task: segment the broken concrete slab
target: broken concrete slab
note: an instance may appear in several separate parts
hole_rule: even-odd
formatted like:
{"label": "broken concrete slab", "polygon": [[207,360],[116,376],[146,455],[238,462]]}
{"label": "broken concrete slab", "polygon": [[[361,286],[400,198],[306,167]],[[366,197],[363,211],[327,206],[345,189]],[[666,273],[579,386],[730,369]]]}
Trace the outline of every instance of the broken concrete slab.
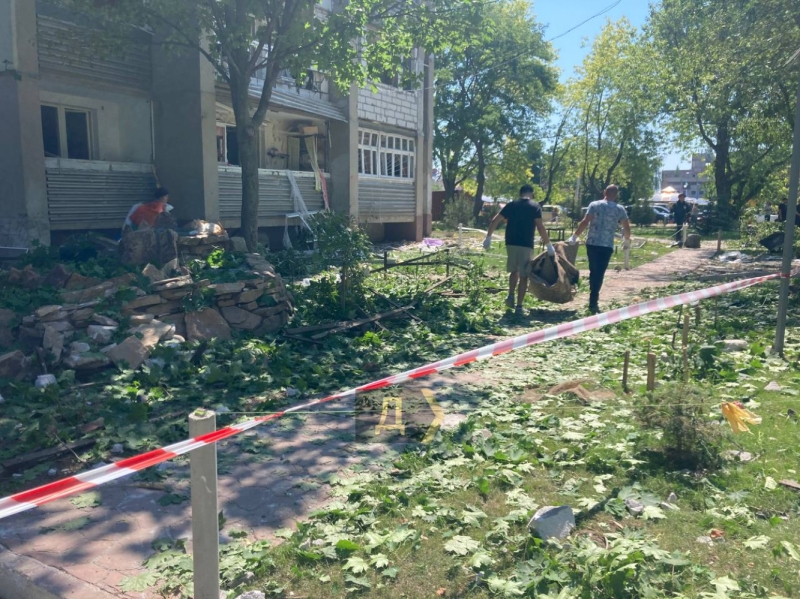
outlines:
{"label": "broken concrete slab", "polygon": [[749,347],[749,343],[745,340],[734,339],[732,340],[724,340],[724,350],[727,352],[735,352],[746,351]]}
{"label": "broken concrete slab", "polygon": [[162,339],[167,340],[175,333],[175,326],[158,320],[154,320],[149,323],[144,324],[131,328],[129,332],[136,337],[141,336],[141,341],[144,346],[152,350]]}
{"label": "broken concrete slab", "polygon": [[81,290],[96,286],[101,283],[100,279],[93,277],[87,277],[77,273],[73,273],[63,288],[68,291]]}
{"label": "broken concrete slab", "polygon": [[60,264],[58,264],[46,275],[42,281],[42,285],[58,288],[60,289],[65,287],[72,275],[72,272],[64,266]]}
{"label": "broken concrete slab", "polygon": [[19,379],[27,369],[28,362],[26,356],[19,349],[2,355],[0,355],[0,378],[11,379]]}
{"label": "broken concrete slab", "polygon": [[243,280],[230,283],[222,283],[211,285],[209,285],[209,289],[213,290],[216,295],[235,294],[241,292],[244,288],[245,284]]}
{"label": "broken concrete slab", "polygon": [[87,333],[90,338],[99,344],[106,344],[110,342],[118,327],[114,326],[94,325],[89,325],[87,329]]}
{"label": "broken concrete slab", "polygon": [[148,295],[140,297],[130,301],[123,306],[123,311],[132,311],[136,309],[152,306],[162,303],[162,298],[158,295]]}
{"label": "broken concrete slab", "polygon": [[574,513],[571,507],[567,506],[547,506],[538,510],[529,522],[528,527],[534,531],[537,535],[544,540],[552,538],[563,539],[567,537],[575,527],[575,522]]}
{"label": "broken concrete slab", "polygon": [[120,343],[106,352],[106,356],[117,366],[121,368],[127,367],[133,370],[138,369],[141,365],[150,355],[150,348],[141,340],[134,336],[130,336]]}
{"label": "broken concrete slab", "polygon": [[186,313],[185,318],[188,339],[192,341],[217,339],[228,340],[232,339],[230,327],[227,321],[221,316],[219,312],[212,308],[208,308],[201,311],[190,312]]}
{"label": "broken concrete slab", "polygon": [[261,325],[262,319],[260,316],[234,306],[222,307],[222,315],[233,328],[244,330],[255,330]]}
{"label": "broken concrete slab", "polygon": [[93,323],[104,326],[109,326],[116,327],[120,324],[118,322],[106,316],[94,313],[90,319]]}
{"label": "broken concrete slab", "polygon": [[193,280],[191,276],[187,275],[173,277],[175,278],[164,279],[154,283],[151,283],[150,290],[157,293],[162,291],[171,290],[193,286]]}
{"label": "broken concrete slab", "polygon": [[46,350],[50,352],[56,362],[60,360],[64,345],[64,335],[49,325],[45,325],[42,346]]}
{"label": "broken concrete slab", "polygon": [[153,321],[155,318],[155,316],[151,314],[134,314],[130,316],[129,321],[132,326],[146,324]]}
{"label": "broken concrete slab", "polygon": [[71,354],[64,359],[64,365],[73,370],[91,370],[101,368],[109,365],[110,363],[109,359],[104,354],[88,353],[83,354]]}

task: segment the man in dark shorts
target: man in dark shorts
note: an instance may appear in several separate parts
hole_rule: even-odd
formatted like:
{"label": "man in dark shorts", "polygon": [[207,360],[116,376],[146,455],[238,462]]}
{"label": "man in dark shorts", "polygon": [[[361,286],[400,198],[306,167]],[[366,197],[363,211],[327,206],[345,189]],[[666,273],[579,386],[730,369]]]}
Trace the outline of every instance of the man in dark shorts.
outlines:
{"label": "man in dark shorts", "polygon": [[529,185],[523,185],[520,190],[520,198],[506,205],[491,221],[483,246],[487,251],[490,247],[492,234],[501,222],[506,222],[505,237],[507,257],[507,270],[509,274],[509,292],[505,302],[507,307],[513,308],[516,293],[515,315],[522,315],[522,308],[527,289],[527,278],[524,273],[527,265],[531,259],[534,246],[534,227],[538,230],[550,256],[555,256],[555,250],[550,241],[548,233],[542,221],[542,211],[540,205],[533,201],[533,188]]}

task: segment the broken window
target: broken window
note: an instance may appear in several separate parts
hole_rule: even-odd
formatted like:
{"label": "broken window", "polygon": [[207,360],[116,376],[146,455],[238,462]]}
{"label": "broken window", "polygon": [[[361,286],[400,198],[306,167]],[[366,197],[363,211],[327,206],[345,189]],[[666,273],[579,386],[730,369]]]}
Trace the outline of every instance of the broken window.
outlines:
{"label": "broken window", "polygon": [[91,116],[90,111],[47,105],[41,105],[41,116],[44,152],[46,157],[58,157],[83,160],[91,160],[92,155]]}

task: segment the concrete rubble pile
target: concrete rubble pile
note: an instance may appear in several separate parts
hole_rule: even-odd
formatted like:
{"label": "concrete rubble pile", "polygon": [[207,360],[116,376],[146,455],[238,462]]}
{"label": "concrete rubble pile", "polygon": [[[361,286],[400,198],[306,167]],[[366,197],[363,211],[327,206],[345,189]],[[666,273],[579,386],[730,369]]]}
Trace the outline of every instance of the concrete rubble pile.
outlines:
{"label": "concrete rubble pile", "polygon": [[[14,311],[0,309],[0,349],[16,345],[19,349],[0,355],[0,378],[30,379],[40,361],[78,371],[101,368],[113,364],[122,368],[138,369],[147,359],[158,344],[176,345],[189,341],[231,338],[231,329],[248,331],[256,335],[274,333],[287,324],[293,312],[292,299],[274,268],[260,254],[245,254],[246,264],[234,274],[242,280],[213,284],[208,280],[195,281],[185,268],[180,276],[165,278],[164,273],[149,263],[141,273],[149,282],[146,290],[137,286],[137,276],[130,273],[104,281],[72,273],[60,265],[43,278],[30,268],[22,270],[12,269],[9,279],[30,288],[43,283],[60,288],[62,304],[43,306],[19,321]],[[134,298],[122,302],[119,314],[114,317],[102,313],[119,291],[133,292]],[[128,324],[123,331],[121,322]]]}

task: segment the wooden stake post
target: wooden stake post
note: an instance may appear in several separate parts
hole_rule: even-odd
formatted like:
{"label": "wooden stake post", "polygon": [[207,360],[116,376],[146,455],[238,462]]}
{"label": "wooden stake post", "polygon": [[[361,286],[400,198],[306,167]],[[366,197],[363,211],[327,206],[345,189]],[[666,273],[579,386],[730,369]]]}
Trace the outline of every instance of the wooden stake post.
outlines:
{"label": "wooden stake post", "polygon": [[[194,599],[220,599],[219,552],[219,539],[216,443],[211,443],[190,452],[191,503],[192,513],[193,563]],[[196,437],[216,430],[216,420],[214,411],[199,409],[189,415],[189,433],[191,437]]]}
{"label": "wooden stake post", "polygon": [[655,373],[656,357],[654,353],[647,353],[647,391],[650,392],[654,391],[655,387]]}
{"label": "wooden stake post", "polygon": [[630,355],[630,350],[626,350],[624,357],[623,373],[623,377],[622,384],[624,393],[629,393],[628,380],[629,371]]}
{"label": "wooden stake post", "polygon": [[683,322],[682,339],[682,345],[685,349],[688,346],[690,317],[688,312],[684,314]]}

